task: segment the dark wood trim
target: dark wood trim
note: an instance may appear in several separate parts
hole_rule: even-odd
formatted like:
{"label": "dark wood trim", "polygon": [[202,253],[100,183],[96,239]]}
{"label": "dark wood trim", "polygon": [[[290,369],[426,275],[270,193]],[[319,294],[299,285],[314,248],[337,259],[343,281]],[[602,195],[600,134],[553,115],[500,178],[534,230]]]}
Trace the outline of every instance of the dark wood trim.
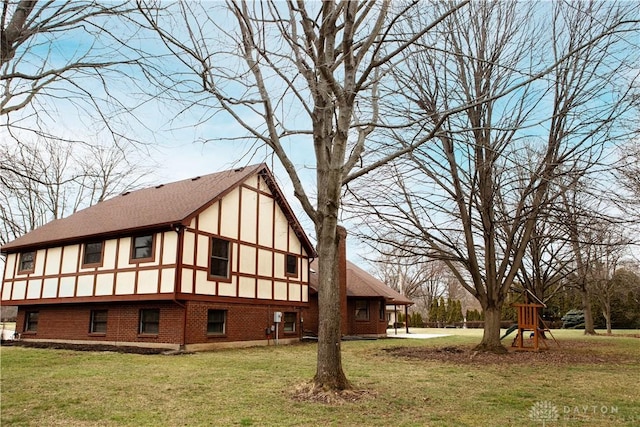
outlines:
{"label": "dark wood trim", "polygon": [[[277,206],[278,204],[274,197],[271,212],[271,249],[270,247],[271,255],[271,299],[275,301],[275,284],[276,260],[276,234],[275,230]],[[269,185],[265,179],[265,183],[269,188]]]}
{"label": "dark wood trim", "polygon": [[[164,250],[165,242],[165,233],[167,232],[159,232],[160,238],[160,247],[158,257],[158,265],[162,265],[163,259]],[[162,273],[161,269],[159,269],[158,274],[158,279],[156,285],[156,289],[157,293],[160,293],[161,287]]]}
{"label": "dark wood trim", "polygon": [[27,299],[11,301],[11,305],[23,306],[27,307],[37,305],[69,304],[90,303],[128,302],[157,301],[173,301],[173,294],[169,293],[164,293],[162,294],[143,294],[135,295],[131,294],[125,295],[112,295],[98,296],[76,297],[45,298],[43,299]]}
{"label": "dark wood trim", "polygon": [[266,303],[270,306],[287,307],[306,309],[309,307],[309,302],[301,301],[293,301],[224,296],[199,294],[179,293],[175,295],[172,293],[165,293],[161,294],[118,295],[113,295],[86,297],[71,297],[15,300],[10,303],[24,307],[28,310],[28,307],[67,304],[83,304],[88,303],[93,304],[116,303],[129,302],[133,303],[146,302],[172,302],[181,301],[186,302],[190,301],[207,302],[218,304],[225,304],[231,306],[238,304],[243,305],[254,305],[264,307]]}
{"label": "dark wood trim", "polygon": [[[198,263],[198,239],[200,235],[200,216],[198,215],[193,219],[194,227],[193,231],[194,237],[192,252],[193,252],[193,263],[196,267]],[[197,277],[195,268],[192,272],[191,283],[192,281],[192,288],[191,292],[194,293],[195,291]],[[209,254],[211,250],[211,244],[209,241],[208,246]],[[210,262],[208,257],[207,259],[207,264]],[[207,256],[210,257],[210,255]]]}
{"label": "dark wood trim", "polygon": [[177,295],[177,300],[205,302],[234,305],[235,304],[254,305],[264,307],[268,305],[272,307],[277,306],[296,307],[306,309],[309,307],[309,302],[299,301],[290,301],[282,300],[264,299],[240,297],[234,297],[214,295],[192,294],[181,293]]}
{"label": "dark wood trim", "polygon": [[[238,190],[237,220],[237,225],[236,234],[238,241],[241,241],[242,235],[242,216],[243,194],[243,187],[239,185]],[[236,244],[238,255],[236,260],[234,260],[236,265],[235,269],[236,273],[240,273],[241,256],[240,255],[240,245]],[[240,282],[239,275],[236,279],[235,287],[236,287],[235,293],[236,297],[240,295]],[[230,269],[229,273],[229,277],[232,281],[233,273],[233,269]],[[232,244],[230,244],[230,248],[233,248]],[[230,263],[229,265],[234,265]]]}
{"label": "dark wood trim", "polygon": [[[30,276],[29,279],[47,279],[56,278],[58,279],[66,277],[84,276],[91,275],[99,275],[111,273],[117,273],[152,270],[160,270],[170,268],[175,268],[177,264],[160,264],[158,265],[136,266],[117,269],[106,269],[94,271],[87,271],[72,273],[53,274],[37,276]],[[7,279],[3,282],[17,282],[26,280],[26,278],[15,278],[11,279]]]}
{"label": "dark wood trim", "polygon": [[114,277],[111,294],[114,295],[116,294],[116,271],[118,271],[119,261],[120,252],[121,240],[119,237],[117,240],[116,238],[116,252],[114,262],[114,269],[113,271]]}
{"label": "dark wood trim", "polygon": [[[189,231],[195,234],[196,242],[198,235],[202,236],[211,237],[219,237],[237,244],[247,246],[253,247],[257,249],[261,249],[275,253],[285,254],[292,253],[285,250],[279,249],[272,247],[261,245],[262,244],[248,242],[233,238],[226,237],[219,234],[209,232],[200,230],[196,230],[191,228],[187,228],[186,231]],[[300,257],[310,259],[308,255],[299,254]],[[272,232],[272,239],[275,242],[274,232]],[[194,263],[198,260],[194,259]]]}
{"label": "dark wood trim", "polygon": [[[260,188],[261,177],[257,175],[256,180],[256,189],[254,189],[256,200],[256,206],[255,229],[255,240],[256,246],[260,245],[260,215],[261,211],[260,206],[261,206],[260,193],[256,190]],[[255,248],[255,255],[254,264],[255,268],[254,289],[254,294],[257,298],[258,294],[258,278],[260,266],[260,249],[257,247]]]}
{"label": "dark wood trim", "polygon": [[184,238],[186,227],[180,227],[177,231],[178,236],[177,241],[177,246],[175,274],[173,293],[175,295],[182,291],[182,270],[183,266],[184,244]]}
{"label": "dark wood trim", "polygon": [[[65,254],[65,250],[67,250],[68,246],[62,246],[61,254],[60,256],[60,260],[57,278],[56,293],[56,298],[60,298],[60,282],[63,275],[62,270],[63,272],[63,263]],[[46,275],[43,279],[43,282],[46,277]]]}
{"label": "dark wood trim", "polygon": [[[42,268],[43,275],[46,274],[46,267],[49,250],[50,249],[46,249],[43,263],[43,270]],[[44,279],[40,279],[42,280],[42,283],[40,287],[39,297],[41,298],[43,297],[44,285]]]}
{"label": "dark wood trim", "polygon": [[[82,257],[82,248],[80,243],[78,247],[76,263],[75,272],[79,273],[81,269]],[[78,284],[79,278],[79,274],[74,274],[74,285],[73,296],[76,297],[77,295]],[[93,272],[92,272],[88,274],[93,274]]]}
{"label": "dark wood trim", "polygon": [[8,272],[10,267],[11,268],[11,272],[12,278],[15,278],[16,274],[17,264],[19,254],[15,254],[15,256],[11,257],[14,261],[11,265],[9,262],[9,256],[5,256],[5,263],[4,265],[2,278],[4,282],[4,280],[7,276],[7,270]]}
{"label": "dark wood trim", "polygon": [[[271,276],[259,275],[260,274],[242,273],[237,272],[231,274],[231,277],[255,278],[261,280],[267,280],[273,282],[278,282],[305,285],[309,284],[301,279],[291,280],[287,281],[285,278],[277,279]],[[196,266],[184,266],[183,268],[193,269],[199,271],[207,272],[209,271],[208,267]],[[209,281],[228,283],[232,280],[221,280],[216,276],[210,276],[214,278]]]}
{"label": "dark wood trim", "polygon": [[[217,203],[218,203],[217,212],[217,232],[219,236],[222,228],[222,198],[220,198]],[[215,281],[214,286],[214,291],[215,295],[219,295],[219,285],[218,281]],[[207,267],[207,277],[209,277],[209,267]],[[209,247],[209,255],[211,252],[211,247]],[[196,264],[195,259],[193,264]],[[209,243],[211,246],[211,239]],[[209,236],[210,238],[214,236]],[[209,264],[209,260],[207,264]],[[195,288],[195,282],[194,285]]]}

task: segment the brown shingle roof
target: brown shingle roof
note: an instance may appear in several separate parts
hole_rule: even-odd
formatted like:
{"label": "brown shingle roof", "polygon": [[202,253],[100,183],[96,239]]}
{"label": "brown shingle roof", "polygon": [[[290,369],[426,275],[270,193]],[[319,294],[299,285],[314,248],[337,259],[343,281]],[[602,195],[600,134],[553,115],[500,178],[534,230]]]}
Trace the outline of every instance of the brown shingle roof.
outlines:
{"label": "brown shingle roof", "polygon": [[125,193],[99,203],[65,218],[52,221],[1,247],[2,252],[14,252],[22,248],[51,246],[83,240],[93,237],[121,234],[155,228],[168,227],[177,224],[188,224],[193,217],[251,176],[260,173],[264,176],[284,212],[305,248],[311,254],[315,253],[313,248],[275,182],[268,168],[264,163],[216,173]]}
{"label": "brown shingle roof", "polygon": [[[347,260],[347,296],[356,298],[359,297],[384,297],[387,304],[408,305],[414,304],[414,302],[388,286],[384,283],[351,262]],[[318,278],[317,274],[310,274],[310,286],[317,291],[318,286],[317,282]],[[317,269],[317,259],[311,265],[311,269]]]}

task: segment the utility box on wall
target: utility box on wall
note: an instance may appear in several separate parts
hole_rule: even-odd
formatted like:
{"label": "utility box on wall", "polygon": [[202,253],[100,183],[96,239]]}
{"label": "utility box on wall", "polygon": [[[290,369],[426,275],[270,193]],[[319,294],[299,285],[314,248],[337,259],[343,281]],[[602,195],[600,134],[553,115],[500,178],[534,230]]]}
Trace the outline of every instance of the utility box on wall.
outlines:
{"label": "utility box on wall", "polygon": [[280,323],[282,320],[282,312],[274,312],[274,323]]}

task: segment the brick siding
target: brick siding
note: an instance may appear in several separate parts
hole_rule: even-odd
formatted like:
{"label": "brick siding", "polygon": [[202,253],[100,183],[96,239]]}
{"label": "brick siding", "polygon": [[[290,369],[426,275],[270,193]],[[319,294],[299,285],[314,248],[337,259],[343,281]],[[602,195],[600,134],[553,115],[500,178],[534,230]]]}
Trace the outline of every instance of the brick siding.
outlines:
{"label": "brick siding", "polygon": [[369,320],[355,320],[355,299],[349,298],[347,303],[350,322],[349,323],[349,335],[366,335],[377,336],[386,334],[387,325],[386,316],[386,312],[384,319],[379,319],[379,306],[381,299],[369,299]]}
{"label": "brick siding", "polygon": [[[265,329],[273,325],[273,312],[297,312],[295,332],[284,332],[284,322],[279,323],[278,335],[280,339],[298,339],[301,335],[300,315],[302,307],[246,304],[223,304],[207,302],[190,301],[185,304],[179,304],[172,302],[158,302],[103,304],[83,304],[19,307],[16,326],[23,339],[30,340],[85,341],[112,343],[143,343],[158,346],[165,344],[170,348],[183,345],[221,342],[225,343],[247,341],[268,341]],[[160,314],[158,335],[139,334],[140,309],[160,309]],[[208,309],[226,310],[227,314],[225,333],[221,335],[213,335],[207,334]],[[107,310],[107,333],[99,334],[90,333],[91,310]],[[39,313],[37,332],[25,332],[25,314],[34,311]],[[183,341],[183,327],[186,311],[186,337]],[[268,337],[273,340],[275,334]]]}

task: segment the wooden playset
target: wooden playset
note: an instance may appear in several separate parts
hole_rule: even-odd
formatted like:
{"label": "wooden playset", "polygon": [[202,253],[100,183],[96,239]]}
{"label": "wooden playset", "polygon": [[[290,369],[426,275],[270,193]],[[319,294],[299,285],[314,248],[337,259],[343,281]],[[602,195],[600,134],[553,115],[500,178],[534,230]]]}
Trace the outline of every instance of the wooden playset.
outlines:
{"label": "wooden playset", "polygon": [[[540,310],[547,306],[531,292],[525,289],[524,296],[525,303],[516,303],[511,305],[517,309],[517,334],[512,343],[516,350],[525,351],[539,351],[542,345],[545,350],[549,348],[546,342],[546,334],[548,333],[553,339],[555,343],[559,346],[559,344],[551,332],[548,326],[541,316]],[[525,333],[530,331],[529,339],[525,339]],[[537,302],[529,302],[532,298]]]}

